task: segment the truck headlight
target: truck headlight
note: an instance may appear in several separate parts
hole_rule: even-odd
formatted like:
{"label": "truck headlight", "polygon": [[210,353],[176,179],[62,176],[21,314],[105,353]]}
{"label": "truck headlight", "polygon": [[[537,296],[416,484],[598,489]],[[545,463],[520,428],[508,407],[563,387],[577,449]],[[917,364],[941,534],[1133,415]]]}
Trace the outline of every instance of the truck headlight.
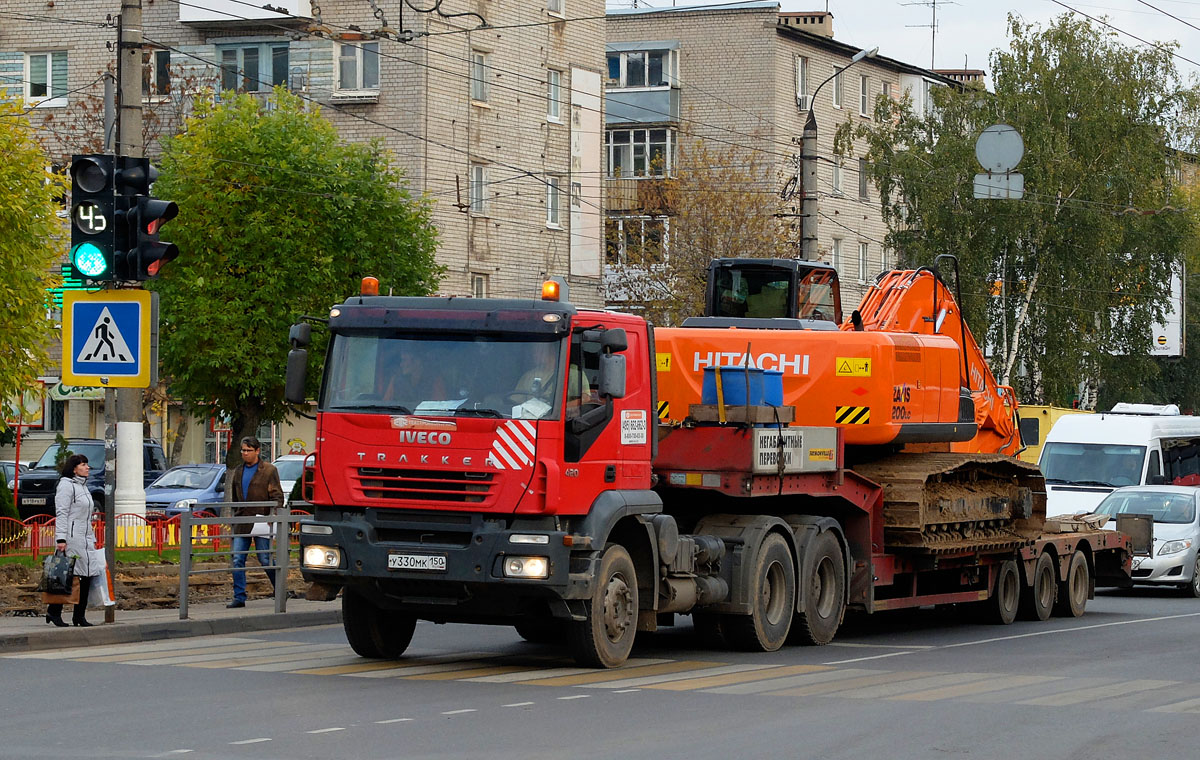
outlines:
{"label": "truck headlight", "polygon": [[1192,546],[1192,539],[1184,539],[1182,540],[1174,540],[1165,542],[1158,552],[1159,556],[1177,553],[1184,551]]}
{"label": "truck headlight", "polygon": [[318,545],[309,545],[304,548],[303,559],[303,565],[308,568],[327,569],[335,569],[341,567],[341,550],[336,547],[330,547]]}
{"label": "truck headlight", "polygon": [[505,577],[544,579],[548,578],[548,557],[532,557],[510,556],[504,559],[503,567]]}

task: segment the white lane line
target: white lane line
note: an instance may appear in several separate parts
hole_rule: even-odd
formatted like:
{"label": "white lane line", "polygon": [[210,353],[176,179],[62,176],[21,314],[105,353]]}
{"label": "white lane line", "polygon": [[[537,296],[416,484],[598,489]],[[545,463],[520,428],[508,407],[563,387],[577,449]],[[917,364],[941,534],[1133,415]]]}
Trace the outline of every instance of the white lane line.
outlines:
{"label": "white lane line", "polygon": [[897,645],[877,644],[855,643],[831,642],[827,646],[832,647],[861,648],[907,649],[920,650],[934,649],[937,645]]}
{"label": "white lane line", "polygon": [[613,693],[621,694],[637,692],[641,691],[641,689],[635,688],[626,689],[614,691]]}
{"label": "white lane line", "polygon": [[306,733],[311,734],[319,734],[342,731],[346,729],[343,727],[331,727],[327,728],[307,731]]}
{"label": "white lane line", "polygon": [[396,719],[391,719],[375,721],[376,724],[390,724],[402,722],[409,722],[413,720],[412,718],[394,718]]}
{"label": "white lane line", "polygon": [[505,707],[521,707],[534,705],[536,703],[531,701],[526,701],[528,702],[523,702],[507,704],[503,705]]}
{"label": "white lane line", "polygon": [[1029,637],[1078,632],[1101,628],[1117,626],[1196,617],[1200,616],[1200,612],[1174,615],[1152,617],[1079,626],[1005,636],[938,646],[937,649],[953,648],[1020,639]]}
{"label": "white lane line", "polygon": [[588,698],[592,695],[585,694],[578,695],[562,696],[556,699],[563,700],[572,700],[579,699]]}
{"label": "white lane line", "polygon": [[476,709],[460,709],[440,713],[443,715],[454,715],[468,713],[476,712]]}
{"label": "white lane line", "polygon": [[230,745],[246,745],[258,743],[271,741],[271,739],[263,737],[264,738],[256,738],[238,741],[229,742]]}
{"label": "white lane line", "polygon": [[901,651],[878,655],[824,662],[823,665],[838,665],[887,658],[918,653],[914,651]]}
{"label": "white lane line", "polygon": [[176,755],[184,754],[193,752],[195,750],[189,749],[179,749],[170,751],[150,756],[156,758],[161,758],[170,757]]}

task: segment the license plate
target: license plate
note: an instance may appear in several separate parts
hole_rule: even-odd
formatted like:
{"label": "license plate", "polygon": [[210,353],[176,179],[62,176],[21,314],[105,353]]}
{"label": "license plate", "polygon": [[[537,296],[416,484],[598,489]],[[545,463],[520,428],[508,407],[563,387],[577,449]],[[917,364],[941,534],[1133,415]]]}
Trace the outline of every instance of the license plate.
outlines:
{"label": "license plate", "polygon": [[407,570],[444,572],[447,568],[447,559],[445,555],[416,555],[391,553],[388,557],[388,568],[392,570]]}
{"label": "license plate", "polygon": [[46,499],[42,497],[21,497],[21,504],[26,505],[46,505]]}

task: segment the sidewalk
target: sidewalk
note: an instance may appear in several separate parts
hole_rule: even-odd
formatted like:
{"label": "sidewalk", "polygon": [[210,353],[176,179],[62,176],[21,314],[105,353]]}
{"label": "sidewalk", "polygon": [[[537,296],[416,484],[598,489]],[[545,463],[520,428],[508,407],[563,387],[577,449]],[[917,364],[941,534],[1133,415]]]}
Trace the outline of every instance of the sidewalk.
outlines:
{"label": "sidewalk", "polygon": [[[104,610],[95,609],[88,610],[88,620],[96,625],[89,628],[60,628],[46,623],[44,616],[32,617],[0,617],[0,655],[48,649],[126,643],[217,634],[231,634],[341,623],[341,601],[317,602],[296,598],[287,600],[287,612],[275,614],[273,599],[250,600],[244,608],[226,609],[225,602],[189,603],[189,619],[180,621],[178,609],[117,610],[114,624],[104,624]],[[63,617],[69,621],[71,606]]]}

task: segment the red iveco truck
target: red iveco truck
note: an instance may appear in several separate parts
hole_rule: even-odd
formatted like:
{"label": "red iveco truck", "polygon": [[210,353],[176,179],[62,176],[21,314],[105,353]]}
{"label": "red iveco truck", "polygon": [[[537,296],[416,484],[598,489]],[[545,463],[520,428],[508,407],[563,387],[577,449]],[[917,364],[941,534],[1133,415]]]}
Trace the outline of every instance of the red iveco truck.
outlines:
{"label": "red iveco truck", "polygon": [[[611,668],[626,661],[638,631],[652,631],[686,613],[711,642],[769,652],[791,639],[820,645],[833,639],[848,607],[870,612],[932,604],[968,604],[995,621],[1081,614],[1098,578],[1115,586],[1129,583],[1130,538],[1115,531],[1044,534],[1045,488],[1037,468],[1011,458],[1018,445],[1011,390],[997,387],[939,274],[926,268],[882,278],[851,318],[842,324],[834,270],[811,263],[726,260],[711,268],[708,315],[685,327],[656,330],[634,315],[574,307],[548,282],[542,300],[377,296],[377,281],[333,309],[318,401],[316,452],[307,462],[302,489],[315,514],[301,526],[302,569],[314,600],[341,597],[345,632],[354,651],[367,658],[397,658],[409,645],[416,621],[508,624],[528,639],[562,641],[581,664]],[[310,324],[292,327],[287,397],[303,402]],[[759,369],[782,373],[783,401],[750,395]],[[715,400],[702,391],[705,365],[721,387]]]}

